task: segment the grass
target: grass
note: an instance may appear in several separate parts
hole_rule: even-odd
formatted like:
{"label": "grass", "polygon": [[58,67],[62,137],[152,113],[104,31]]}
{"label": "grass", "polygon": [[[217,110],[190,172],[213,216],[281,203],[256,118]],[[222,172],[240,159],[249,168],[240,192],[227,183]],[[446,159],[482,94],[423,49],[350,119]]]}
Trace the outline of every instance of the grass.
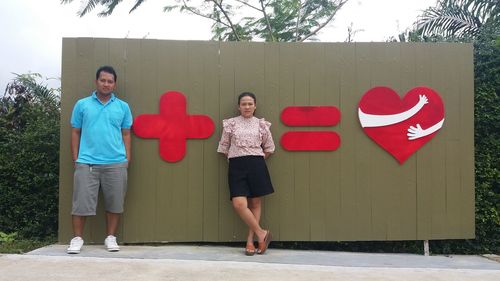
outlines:
{"label": "grass", "polygon": [[0,242],[0,253],[5,254],[21,254],[29,252],[38,248],[44,247],[44,246],[52,244],[56,242],[55,239],[48,239],[43,241],[31,240],[19,239],[21,240],[17,240],[2,242]]}

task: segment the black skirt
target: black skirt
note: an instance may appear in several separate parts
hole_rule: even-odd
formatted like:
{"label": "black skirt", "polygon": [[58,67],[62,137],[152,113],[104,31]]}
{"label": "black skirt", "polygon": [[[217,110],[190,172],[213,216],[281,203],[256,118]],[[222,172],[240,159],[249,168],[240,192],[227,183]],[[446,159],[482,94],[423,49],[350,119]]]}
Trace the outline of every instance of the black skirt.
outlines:
{"label": "black skirt", "polygon": [[269,173],[263,156],[242,156],[242,157],[229,158],[229,164],[228,179],[231,199],[234,197],[242,196],[251,198],[264,196],[274,192]]}

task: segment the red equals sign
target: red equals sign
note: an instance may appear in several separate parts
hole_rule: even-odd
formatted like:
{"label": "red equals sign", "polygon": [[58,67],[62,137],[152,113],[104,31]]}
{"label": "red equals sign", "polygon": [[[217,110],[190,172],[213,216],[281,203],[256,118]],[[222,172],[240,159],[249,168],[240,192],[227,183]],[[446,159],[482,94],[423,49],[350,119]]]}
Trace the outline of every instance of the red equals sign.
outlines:
{"label": "red equals sign", "polygon": [[[339,109],[333,106],[291,106],[284,109],[281,114],[281,119],[284,124],[288,126],[305,126],[309,127],[318,126],[336,126],[340,121],[340,113]],[[340,138],[337,133],[330,131],[291,131],[282,135],[280,142],[285,149],[291,151],[335,151],[340,145]]]}

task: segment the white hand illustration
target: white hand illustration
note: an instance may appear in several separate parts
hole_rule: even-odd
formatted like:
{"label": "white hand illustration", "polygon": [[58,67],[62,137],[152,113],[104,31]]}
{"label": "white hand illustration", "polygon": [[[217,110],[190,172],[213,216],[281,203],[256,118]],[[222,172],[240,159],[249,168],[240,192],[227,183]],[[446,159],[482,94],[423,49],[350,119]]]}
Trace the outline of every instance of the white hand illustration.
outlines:
{"label": "white hand illustration", "polygon": [[360,122],[363,127],[378,127],[390,125],[398,123],[410,118],[417,113],[422,109],[424,105],[428,103],[428,98],[424,95],[419,95],[419,100],[417,104],[407,111],[396,114],[386,115],[377,115],[364,113],[359,107],[358,114]]}
{"label": "white hand illustration", "polygon": [[417,124],[416,127],[412,126],[408,129],[408,133],[407,135],[409,140],[413,140],[424,136],[425,130],[422,129],[420,125],[421,124]]}
{"label": "white hand illustration", "polygon": [[435,132],[441,128],[444,122],[444,117],[442,120],[430,127],[426,129],[421,129],[423,128],[419,125],[421,124],[416,124],[416,127],[412,126],[409,127],[407,135],[408,136],[408,140],[414,140],[431,134]]}
{"label": "white hand illustration", "polygon": [[423,105],[428,103],[428,99],[427,98],[425,95],[419,95],[419,100],[418,104],[422,106],[423,108]]}

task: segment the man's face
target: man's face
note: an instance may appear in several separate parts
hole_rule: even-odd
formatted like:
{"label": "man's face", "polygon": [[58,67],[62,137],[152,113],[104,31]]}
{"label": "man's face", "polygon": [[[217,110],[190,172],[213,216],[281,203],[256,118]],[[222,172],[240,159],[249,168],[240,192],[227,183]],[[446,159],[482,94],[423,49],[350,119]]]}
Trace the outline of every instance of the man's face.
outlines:
{"label": "man's face", "polygon": [[96,81],[96,90],[98,94],[106,96],[111,94],[114,91],[115,87],[115,82],[113,74],[102,71],[101,71],[99,75],[99,77]]}

